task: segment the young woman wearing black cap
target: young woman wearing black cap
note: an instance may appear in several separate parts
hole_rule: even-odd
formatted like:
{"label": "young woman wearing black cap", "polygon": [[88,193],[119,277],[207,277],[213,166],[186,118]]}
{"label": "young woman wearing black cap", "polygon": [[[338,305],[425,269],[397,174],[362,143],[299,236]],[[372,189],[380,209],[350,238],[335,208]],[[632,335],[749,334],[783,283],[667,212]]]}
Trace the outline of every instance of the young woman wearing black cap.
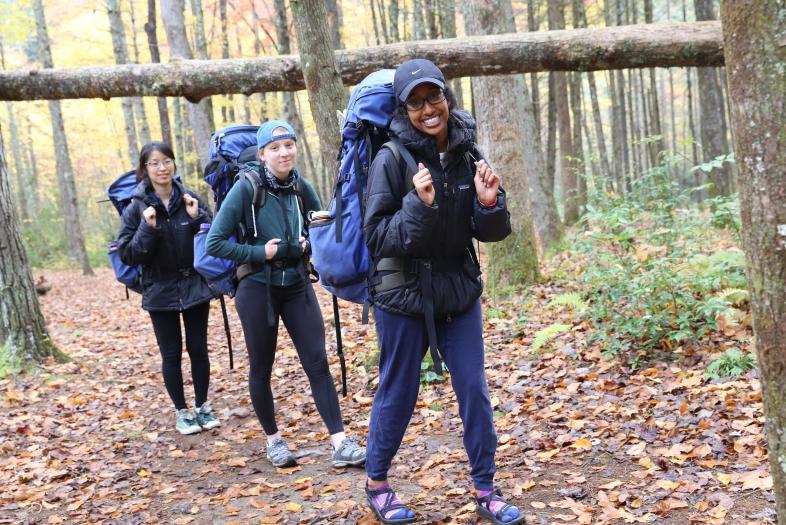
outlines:
{"label": "young woman wearing black cap", "polygon": [[[407,171],[389,149],[382,149],[370,167],[364,224],[365,239],[376,267],[371,277],[371,297],[381,352],[379,385],[373,401],[367,446],[367,501],[382,523],[407,523],[415,520],[415,514],[398,499],[387,481],[388,469],[400,445],[417,400],[421,363],[427,347],[436,348],[448,367],[464,428],[464,443],[470,462],[478,513],[497,524],[512,525],[524,522],[523,514],[494,490],[496,435],[484,368],[483,324],[479,298],[482,291],[479,266],[472,244],[473,237],[484,242],[501,241],[512,230],[500,179],[475,149],[475,122],[467,112],[456,109],[456,100],[447,88],[441,71],[429,60],[415,59],[399,65],[393,81],[399,108],[390,125],[391,134],[416,159],[418,170],[411,179],[415,188],[407,192],[404,180]],[[398,278],[383,279],[399,272]],[[398,287],[384,284],[398,281]]]}

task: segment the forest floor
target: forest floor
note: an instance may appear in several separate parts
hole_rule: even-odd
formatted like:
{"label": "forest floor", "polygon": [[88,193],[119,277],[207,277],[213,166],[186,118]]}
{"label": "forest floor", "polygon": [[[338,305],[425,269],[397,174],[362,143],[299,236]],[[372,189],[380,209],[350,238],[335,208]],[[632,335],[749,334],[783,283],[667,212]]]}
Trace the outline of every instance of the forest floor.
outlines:
{"label": "forest floor", "polygon": [[[52,288],[41,300],[52,338],[73,360],[64,364],[50,364],[38,375],[0,379],[0,523],[54,523],[275,524],[300,523],[375,524],[365,504],[363,470],[331,468],[327,436],[311,400],[308,385],[288,337],[282,329],[274,377],[279,425],[300,458],[297,468],[276,470],[265,459],[263,433],[250,405],[247,388],[247,360],[240,326],[232,301],[227,302],[235,351],[235,369],[230,371],[219,305],[214,301],[210,322],[211,401],[223,424],[219,429],[185,437],[174,432],[174,414],[160,378],[160,359],[149,319],[135,294],[128,301],[109,269],[100,269],[93,278],[71,271],[43,271]],[[707,382],[701,378],[711,354],[733,344],[718,333],[703,350],[687,349],[671,362],[653,362],[634,369],[616,359],[608,359],[586,341],[582,322],[533,353],[532,334],[567,314],[545,306],[558,291],[546,282],[524,297],[486,305],[487,370],[499,437],[497,484],[537,524],[605,523],[722,524],[763,524],[775,522],[758,379],[754,373],[732,382]],[[423,523],[476,523],[455,400],[448,383],[432,383],[421,390],[420,401],[389,477],[403,499],[411,504]],[[376,376],[371,357],[375,346],[373,325],[361,325],[359,308],[345,305],[342,309],[350,396],[340,399],[348,433],[364,443]],[[334,336],[328,295],[320,292],[331,353]],[[331,367],[339,385],[337,358],[330,353]],[[184,377],[190,377],[188,358],[184,358]],[[186,398],[193,399],[189,379]]]}

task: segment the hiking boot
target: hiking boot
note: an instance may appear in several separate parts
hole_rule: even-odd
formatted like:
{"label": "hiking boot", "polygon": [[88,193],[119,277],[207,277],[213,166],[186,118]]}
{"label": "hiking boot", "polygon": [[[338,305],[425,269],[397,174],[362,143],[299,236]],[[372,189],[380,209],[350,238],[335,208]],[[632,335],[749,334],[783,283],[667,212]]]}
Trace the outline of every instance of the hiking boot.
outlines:
{"label": "hiking boot", "polygon": [[366,458],[366,448],[360,446],[351,438],[345,438],[337,449],[334,450],[332,457],[332,466],[335,467],[358,466],[364,465]]}
{"label": "hiking boot", "polygon": [[196,416],[193,410],[187,408],[183,409],[177,410],[176,417],[176,430],[180,433],[186,435],[194,434],[199,432],[203,429],[199,424]]}
{"label": "hiking boot", "polygon": [[212,407],[206,402],[195,410],[196,419],[201,428],[205,430],[209,430],[220,426],[220,421],[216,417],[212,415]]}
{"label": "hiking boot", "polygon": [[273,466],[280,468],[291,467],[296,465],[297,463],[294,457],[288,448],[286,441],[282,438],[277,438],[272,444],[268,444],[266,450],[266,456]]}

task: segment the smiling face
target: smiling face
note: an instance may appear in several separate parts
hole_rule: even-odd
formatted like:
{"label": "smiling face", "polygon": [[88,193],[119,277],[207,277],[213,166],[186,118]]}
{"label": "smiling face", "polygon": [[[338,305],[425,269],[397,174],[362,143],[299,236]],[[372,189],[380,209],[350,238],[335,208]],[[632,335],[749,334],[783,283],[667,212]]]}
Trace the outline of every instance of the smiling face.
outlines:
{"label": "smiling face", "polygon": [[[283,138],[285,139],[275,140],[259,150],[258,154],[261,161],[264,162],[270,172],[280,180],[285,180],[294,167],[297,155],[297,148],[296,141],[290,138]],[[285,128],[278,128],[272,131],[272,136],[283,135],[289,134]]]}
{"label": "smiling face", "polygon": [[165,154],[157,149],[153,149],[147,157],[145,164],[148,176],[152,184],[157,187],[166,187],[171,185],[176,170],[176,166],[173,160]]}
{"label": "smiling face", "polygon": [[448,139],[448,119],[450,111],[447,100],[439,87],[430,83],[425,83],[417,86],[413,89],[404,105],[411,123],[417,129],[424,134],[435,137],[439,151],[446,151]]}

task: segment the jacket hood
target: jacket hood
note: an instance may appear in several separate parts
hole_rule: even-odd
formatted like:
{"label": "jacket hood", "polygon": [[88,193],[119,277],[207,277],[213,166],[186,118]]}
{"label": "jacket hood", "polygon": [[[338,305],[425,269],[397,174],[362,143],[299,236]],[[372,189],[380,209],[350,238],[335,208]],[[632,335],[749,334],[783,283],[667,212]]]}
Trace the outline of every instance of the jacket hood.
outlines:
{"label": "jacket hood", "polygon": [[[456,151],[460,153],[472,147],[476,140],[476,122],[469,112],[462,110],[452,110],[449,115],[448,122],[448,152]],[[390,125],[390,132],[398,138],[404,146],[424,152],[436,151],[436,140],[432,137],[424,134],[415,128],[410,121],[408,115],[397,112]]]}

